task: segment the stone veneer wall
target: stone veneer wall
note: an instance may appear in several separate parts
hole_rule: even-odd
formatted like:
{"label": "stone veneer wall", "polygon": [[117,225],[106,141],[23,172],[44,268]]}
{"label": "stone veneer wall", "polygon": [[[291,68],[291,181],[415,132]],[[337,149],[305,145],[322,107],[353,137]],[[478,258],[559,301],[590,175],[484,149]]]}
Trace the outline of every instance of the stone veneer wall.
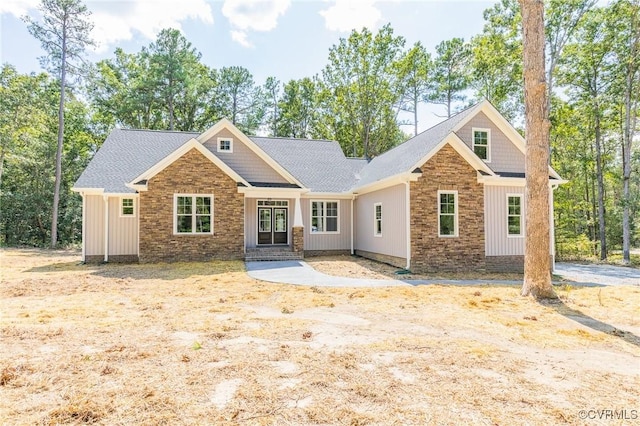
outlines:
{"label": "stone veneer wall", "polygon": [[[423,174],[417,181],[410,184],[411,221],[411,268],[412,272],[425,273],[439,271],[451,272],[485,270],[484,207],[484,186],[477,182],[477,172],[449,145],[445,145],[440,151],[420,167]],[[438,190],[458,190],[458,237],[438,237]]]}
{"label": "stone veneer wall", "polygon": [[292,246],[293,252],[300,253],[304,253],[304,227],[292,227]]}
{"label": "stone veneer wall", "polygon": [[[244,255],[244,196],[238,192],[237,183],[196,149],[192,149],[148,181],[148,191],[140,192],[140,229],[139,258],[140,262],[207,260],[214,259],[242,259]],[[213,212],[214,234],[194,235],[186,234],[174,235],[173,229],[174,213],[174,194],[213,194]]]}
{"label": "stone veneer wall", "polygon": [[361,250],[355,250],[355,255],[380,262],[385,263],[398,268],[406,268],[406,259],[404,258],[383,254],[377,253]]}

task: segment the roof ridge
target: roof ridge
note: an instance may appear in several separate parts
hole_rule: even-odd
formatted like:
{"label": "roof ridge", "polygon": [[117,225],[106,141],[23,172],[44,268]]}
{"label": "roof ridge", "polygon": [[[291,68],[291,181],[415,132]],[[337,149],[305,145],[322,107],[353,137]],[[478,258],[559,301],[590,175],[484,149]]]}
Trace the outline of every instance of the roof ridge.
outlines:
{"label": "roof ridge", "polygon": [[172,130],[147,129],[143,129],[123,128],[114,128],[114,130],[130,131],[141,132],[147,132],[164,133],[185,134],[201,134],[201,132],[186,131]]}
{"label": "roof ridge", "polygon": [[310,141],[325,142],[329,142],[333,143],[338,141],[326,139],[304,138],[287,137],[271,136],[247,136],[251,139],[255,138],[266,139],[278,139],[282,140],[303,141]]}

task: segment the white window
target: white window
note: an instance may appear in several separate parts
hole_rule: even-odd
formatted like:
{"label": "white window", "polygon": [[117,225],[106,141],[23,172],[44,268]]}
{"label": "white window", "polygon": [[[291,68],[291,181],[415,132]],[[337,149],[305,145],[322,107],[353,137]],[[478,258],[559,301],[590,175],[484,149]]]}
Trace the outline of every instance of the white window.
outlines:
{"label": "white window", "polygon": [[339,217],[338,213],[339,209],[339,201],[311,201],[311,233],[339,233]]}
{"label": "white window", "polygon": [[174,194],[174,233],[179,234],[213,234],[213,195],[195,194]]}
{"label": "white window", "polygon": [[508,236],[514,237],[515,236],[522,236],[522,202],[523,196],[520,194],[507,194],[507,222]]}
{"label": "white window", "polygon": [[439,237],[458,237],[458,195],[457,191],[438,191],[438,219]]}
{"label": "white window", "polygon": [[134,198],[121,198],[120,201],[120,217],[134,217],[135,215],[135,209]]}
{"label": "white window", "polygon": [[233,139],[231,138],[218,138],[217,143],[217,152],[223,152],[232,153],[233,151]]}
{"label": "white window", "polygon": [[476,155],[480,158],[486,162],[491,162],[491,133],[490,129],[472,128],[473,138],[473,150]]}
{"label": "white window", "polygon": [[382,205],[381,203],[377,203],[375,204],[374,205],[374,236],[381,237],[382,235]]}

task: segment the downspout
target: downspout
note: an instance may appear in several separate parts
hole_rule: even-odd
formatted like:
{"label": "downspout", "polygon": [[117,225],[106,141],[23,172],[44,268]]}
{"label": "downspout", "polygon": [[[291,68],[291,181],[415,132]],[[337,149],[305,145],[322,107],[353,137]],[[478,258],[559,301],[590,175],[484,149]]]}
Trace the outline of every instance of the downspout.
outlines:
{"label": "downspout", "polygon": [[355,255],[354,248],[354,201],[356,197],[355,193],[351,198],[350,225],[350,249],[351,255]]}
{"label": "downspout", "polygon": [[82,232],[81,236],[82,240],[82,262],[85,263],[86,261],[86,197],[84,192],[81,193],[82,199]]}
{"label": "downspout", "polygon": [[410,271],[411,263],[411,225],[410,221],[411,217],[410,204],[410,181],[408,178],[404,185],[406,189],[405,194],[406,203],[405,210],[406,219],[405,217],[406,227],[406,265],[405,269]]}
{"label": "downspout", "polygon": [[108,262],[109,242],[109,197],[106,195],[103,196],[105,210],[104,215],[104,223],[105,221],[104,227],[105,231],[104,232],[104,263]]}

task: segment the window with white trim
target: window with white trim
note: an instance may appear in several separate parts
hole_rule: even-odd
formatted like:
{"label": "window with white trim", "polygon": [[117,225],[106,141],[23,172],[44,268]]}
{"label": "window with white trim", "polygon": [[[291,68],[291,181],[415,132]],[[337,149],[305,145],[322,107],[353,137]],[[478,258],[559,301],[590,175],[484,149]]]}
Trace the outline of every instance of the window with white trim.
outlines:
{"label": "window with white trim", "polygon": [[473,150],[476,155],[483,160],[490,163],[491,157],[491,133],[490,129],[472,128],[473,140]]}
{"label": "window with white trim", "polygon": [[339,201],[311,201],[311,233],[339,233]]}
{"label": "window with white trim", "polygon": [[458,195],[457,191],[438,191],[438,219],[439,237],[458,237]]}
{"label": "window with white trim", "polygon": [[522,202],[523,196],[520,194],[507,194],[507,224],[508,236],[522,236]]}
{"label": "window with white trim", "polygon": [[174,194],[174,233],[179,234],[209,234],[213,233],[213,195],[195,194]]}
{"label": "window with white trim", "polygon": [[377,203],[375,204],[374,205],[374,236],[381,237],[382,235],[382,205],[381,203]]}
{"label": "window with white trim", "polygon": [[131,217],[135,216],[135,209],[134,198],[121,198],[120,201],[120,216],[123,217]]}
{"label": "window with white trim", "polygon": [[217,139],[217,152],[225,152],[232,153],[233,151],[233,139],[231,138],[222,138],[222,137]]}

